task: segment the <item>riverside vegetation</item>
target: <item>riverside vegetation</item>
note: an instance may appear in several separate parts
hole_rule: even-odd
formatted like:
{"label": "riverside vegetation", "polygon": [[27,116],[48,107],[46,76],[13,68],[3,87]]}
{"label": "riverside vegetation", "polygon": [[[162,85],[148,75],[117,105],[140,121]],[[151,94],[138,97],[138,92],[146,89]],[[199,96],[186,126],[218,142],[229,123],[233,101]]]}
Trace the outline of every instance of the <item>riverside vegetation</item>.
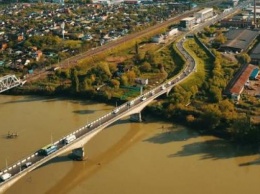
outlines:
{"label": "riverside vegetation", "polygon": [[[156,115],[163,118],[186,125],[204,134],[213,134],[232,141],[239,144],[257,146],[260,142],[260,125],[257,120],[251,119],[254,114],[259,115],[260,109],[260,105],[259,100],[244,95],[243,100],[239,105],[235,105],[229,98],[223,96],[222,94],[228,83],[239,68],[242,61],[248,60],[248,54],[241,54],[237,56],[238,60],[234,61],[224,57],[220,53],[213,49],[214,58],[192,37],[185,42],[184,48],[193,56],[197,64],[197,71],[192,74],[189,78],[174,88],[167,97],[162,97],[147,107],[145,111]],[[150,43],[147,37],[129,42],[101,54],[83,60],[76,66],[70,69],[60,69],[51,73],[43,80],[28,84],[23,91],[29,91],[38,94],[71,96],[108,102],[124,102],[139,94],[140,85],[136,84],[136,78],[149,79],[149,85],[143,86],[144,90],[152,87],[179,73],[185,66],[185,60],[176,48],[174,43],[162,47],[161,45]]]}

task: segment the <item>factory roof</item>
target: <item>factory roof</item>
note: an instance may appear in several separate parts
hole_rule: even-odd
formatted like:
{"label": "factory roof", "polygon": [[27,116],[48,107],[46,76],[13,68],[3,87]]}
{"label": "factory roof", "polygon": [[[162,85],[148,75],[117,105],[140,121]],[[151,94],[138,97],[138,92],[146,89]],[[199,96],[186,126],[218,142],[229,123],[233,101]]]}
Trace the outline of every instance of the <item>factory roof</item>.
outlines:
{"label": "factory roof", "polygon": [[230,90],[230,93],[233,94],[241,94],[243,90],[244,86],[249,79],[250,76],[252,72],[255,68],[255,66],[250,64],[249,64],[241,74],[235,83]]}
{"label": "factory roof", "polygon": [[257,31],[246,29],[232,29],[234,30],[229,30],[225,35],[227,38],[227,42],[221,46],[224,47],[230,47],[237,48],[242,50],[246,50],[255,38],[258,36],[259,32]]}
{"label": "factory roof", "polygon": [[254,48],[250,54],[250,57],[256,59],[260,59],[260,44],[259,42],[255,48]]}

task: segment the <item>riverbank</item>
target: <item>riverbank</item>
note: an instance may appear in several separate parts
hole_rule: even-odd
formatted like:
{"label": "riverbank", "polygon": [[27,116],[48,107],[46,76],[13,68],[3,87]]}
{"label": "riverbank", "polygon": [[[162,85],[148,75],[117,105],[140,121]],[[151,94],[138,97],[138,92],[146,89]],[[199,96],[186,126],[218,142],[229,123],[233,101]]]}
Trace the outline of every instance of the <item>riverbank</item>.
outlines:
{"label": "riverbank", "polygon": [[[85,150],[88,157],[84,162],[71,161],[66,154],[56,158],[27,175],[8,190],[5,194],[20,193],[57,194],[61,193],[78,194],[87,192],[91,194],[98,193],[130,194],[134,193],[141,194],[175,193],[179,194],[198,193],[233,193],[242,194],[246,192],[256,193],[260,191],[258,185],[259,167],[259,154],[247,148],[234,145],[222,139],[206,135],[202,136],[195,131],[179,125],[161,121],[161,119],[146,116],[146,122],[138,123],[129,122],[128,118],[120,120],[108,127],[85,145]],[[11,163],[20,159],[35,150],[50,142],[50,133],[55,140],[92,120],[111,111],[113,107],[107,105],[84,100],[80,101],[54,98],[41,98],[34,96],[0,96],[1,117],[5,122],[0,123],[1,133],[9,128],[18,129],[20,135],[16,140],[1,139],[0,146],[1,155],[0,160],[1,166],[5,166],[5,160]]]}

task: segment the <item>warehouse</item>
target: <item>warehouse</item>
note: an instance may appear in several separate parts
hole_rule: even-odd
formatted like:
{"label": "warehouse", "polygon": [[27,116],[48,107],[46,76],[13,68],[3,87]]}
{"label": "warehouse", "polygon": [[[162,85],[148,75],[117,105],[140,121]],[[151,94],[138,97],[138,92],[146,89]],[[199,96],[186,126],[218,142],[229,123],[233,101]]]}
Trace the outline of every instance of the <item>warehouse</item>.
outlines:
{"label": "warehouse", "polygon": [[219,51],[226,52],[240,53],[241,52],[246,51],[259,34],[259,32],[254,30],[244,29],[231,29],[233,30],[229,30],[225,35],[227,39],[226,44],[225,42],[222,46],[221,44]]}
{"label": "warehouse", "polygon": [[260,43],[258,43],[258,45],[254,48],[250,54],[251,62],[251,63],[256,65],[260,65]]}
{"label": "warehouse", "polygon": [[231,88],[229,92],[231,96],[232,99],[238,101],[240,98],[240,94],[243,92],[244,88],[245,85],[248,84],[249,80],[249,78],[255,68],[255,66],[250,64],[250,65],[247,66],[240,75],[237,79],[236,81]]}

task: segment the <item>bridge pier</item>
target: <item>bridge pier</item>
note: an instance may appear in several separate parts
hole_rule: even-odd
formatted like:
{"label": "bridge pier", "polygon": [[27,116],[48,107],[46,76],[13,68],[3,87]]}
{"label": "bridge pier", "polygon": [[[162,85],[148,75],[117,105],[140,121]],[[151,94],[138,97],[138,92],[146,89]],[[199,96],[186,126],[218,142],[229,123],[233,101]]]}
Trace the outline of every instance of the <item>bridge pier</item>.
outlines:
{"label": "bridge pier", "polygon": [[142,122],[142,117],[141,112],[138,113],[130,115],[130,121],[136,121],[134,122],[138,121],[136,122]]}
{"label": "bridge pier", "polygon": [[85,147],[79,147],[81,148],[77,148],[73,150],[72,151],[72,158],[75,160],[80,160],[80,161],[84,160],[85,155],[84,148]]}

